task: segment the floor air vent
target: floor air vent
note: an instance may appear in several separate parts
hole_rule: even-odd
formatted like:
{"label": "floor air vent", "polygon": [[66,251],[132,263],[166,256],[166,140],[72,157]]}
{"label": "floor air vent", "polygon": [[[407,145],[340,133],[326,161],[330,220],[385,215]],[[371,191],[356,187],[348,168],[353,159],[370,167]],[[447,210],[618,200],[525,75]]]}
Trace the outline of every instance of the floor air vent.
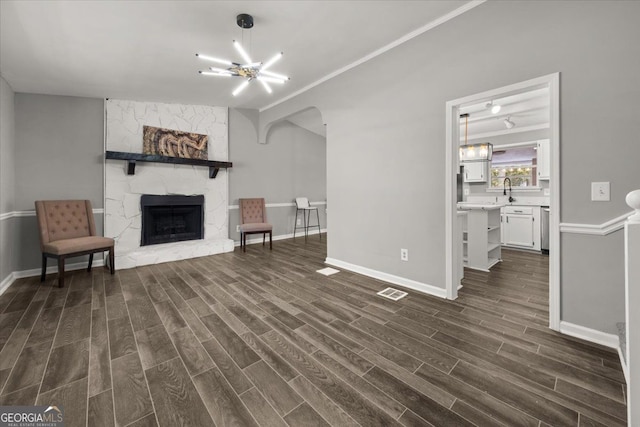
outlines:
{"label": "floor air vent", "polygon": [[315,271],[318,273],[328,276],[335,274],[339,272],[339,270],[334,269],[330,267],[328,267]]}
{"label": "floor air vent", "polygon": [[395,289],[391,288],[387,288],[383,290],[376,294],[392,300],[397,301],[402,298],[408,295],[408,293]]}

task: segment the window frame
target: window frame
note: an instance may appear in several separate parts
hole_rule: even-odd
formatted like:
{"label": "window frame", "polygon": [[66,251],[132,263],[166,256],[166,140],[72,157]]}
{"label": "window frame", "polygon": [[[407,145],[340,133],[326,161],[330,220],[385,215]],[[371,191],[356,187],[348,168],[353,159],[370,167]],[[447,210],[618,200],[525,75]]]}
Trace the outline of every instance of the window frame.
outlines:
{"label": "window frame", "polygon": [[[498,145],[494,145],[494,150],[499,149],[506,149],[530,147],[537,147],[537,140]],[[503,192],[503,187],[492,187],[491,184],[493,177],[492,173],[493,167],[493,159],[489,165],[488,176],[486,188],[486,192]],[[536,192],[540,191],[544,188],[540,184],[539,178],[536,182],[537,186],[517,187],[512,187],[512,191],[517,192],[525,192],[529,191]],[[538,164],[534,165],[526,165],[531,168],[531,177],[534,179]]]}

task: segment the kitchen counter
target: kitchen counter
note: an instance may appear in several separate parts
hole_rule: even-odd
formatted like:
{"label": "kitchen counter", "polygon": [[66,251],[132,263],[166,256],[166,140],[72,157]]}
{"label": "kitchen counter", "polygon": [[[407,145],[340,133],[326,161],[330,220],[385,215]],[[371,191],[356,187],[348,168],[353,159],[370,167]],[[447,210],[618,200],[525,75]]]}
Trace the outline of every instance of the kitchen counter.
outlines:
{"label": "kitchen counter", "polygon": [[478,196],[472,195],[468,196],[466,202],[461,203],[486,204],[501,204],[507,206],[549,206],[550,202],[549,196],[539,197],[535,196],[516,196],[514,202],[508,202],[508,196],[503,196],[501,193],[500,196]]}
{"label": "kitchen counter", "polygon": [[500,203],[472,202],[458,202],[457,206],[459,210],[489,210],[500,209],[506,205]]}

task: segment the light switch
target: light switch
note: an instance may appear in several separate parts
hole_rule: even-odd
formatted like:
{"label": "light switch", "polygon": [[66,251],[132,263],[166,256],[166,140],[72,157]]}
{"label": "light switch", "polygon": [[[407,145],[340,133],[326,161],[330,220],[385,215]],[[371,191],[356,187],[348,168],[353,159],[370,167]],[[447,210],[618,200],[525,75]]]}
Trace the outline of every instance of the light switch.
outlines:
{"label": "light switch", "polygon": [[591,182],[591,201],[610,201],[610,182]]}

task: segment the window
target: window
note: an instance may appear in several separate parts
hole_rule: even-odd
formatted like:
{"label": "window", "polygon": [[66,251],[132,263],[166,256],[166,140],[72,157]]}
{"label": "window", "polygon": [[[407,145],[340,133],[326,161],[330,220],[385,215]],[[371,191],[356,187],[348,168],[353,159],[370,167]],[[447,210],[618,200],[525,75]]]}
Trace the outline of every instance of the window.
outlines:
{"label": "window", "polygon": [[493,158],[491,164],[491,180],[488,188],[502,188],[505,178],[510,178],[512,188],[522,188],[537,187],[537,152],[534,144],[529,144],[525,146],[509,147],[505,148],[499,147],[494,147]]}

